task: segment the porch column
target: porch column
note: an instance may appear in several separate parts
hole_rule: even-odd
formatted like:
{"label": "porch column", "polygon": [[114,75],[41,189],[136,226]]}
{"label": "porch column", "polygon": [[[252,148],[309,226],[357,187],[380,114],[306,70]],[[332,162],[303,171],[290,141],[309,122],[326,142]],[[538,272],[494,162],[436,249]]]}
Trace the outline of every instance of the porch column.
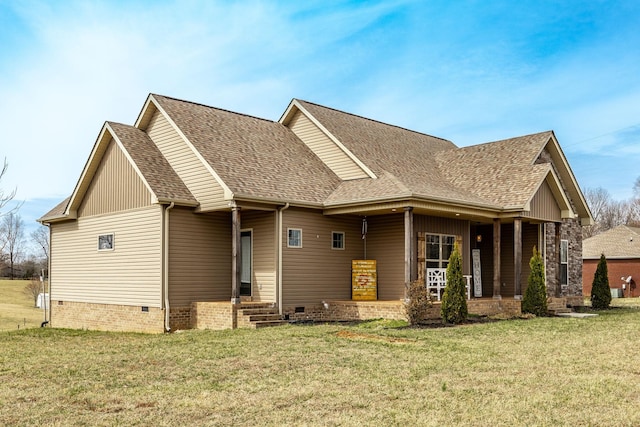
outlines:
{"label": "porch column", "polygon": [[494,268],[493,277],[493,299],[501,299],[501,272],[500,274],[501,264],[500,258],[501,256],[501,223],[499,218],[494,218],[493,223],[493,270]]}
{"label": "porch column", "polygon": [[241,227],[240,208],[234,204],[232,207],[232,288],[231,303],[235,305],[240,303],[241,262]]}
{"label": "porch column", "polygon": [[522,269],[522,218],[514,218],[514,273],[515,277],[514,290],[514,299],[522,299],[521,275]]}
{"label": "porch column", "polygon": [[555,285],[554,287],[555,297],[560,297],[562,293],[561,290],[561,256],[560,252],[561,242],[561,223],[554,223],[554,236],[555,256],[553,261],[555,269]]}
{"label": "porch column", "polygon": [[405,234],[404,238],[405,242],[405,253],[404,257],[405,261],[405,272],[404,276],[405,282],[405,290],[407,290],[410,282],[414,279],[412,272],[415,264],[415,254],[413,248],[413,207],[404,207],[404,224]]}

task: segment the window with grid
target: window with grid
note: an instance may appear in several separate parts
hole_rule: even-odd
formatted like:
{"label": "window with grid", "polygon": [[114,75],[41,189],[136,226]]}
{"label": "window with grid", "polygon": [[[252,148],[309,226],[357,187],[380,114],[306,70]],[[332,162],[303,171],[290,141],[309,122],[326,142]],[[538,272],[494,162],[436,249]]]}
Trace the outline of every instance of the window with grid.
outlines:
{"label": "window with grid", "polygon": [[332,249],[341,250],[345,249],[345,233],[343,232],[332,232]]}
{"label": "window with grid", "polygon": [[568,258],[569,244],[568,240],[561,240],[560,249],[560,281],[561,285],[568,285]]}
{"label": "window with grid", "polygon": [[425,236],[426,244],[426,268],[447,268],[449,257],[453,251],[455,242],[455,236],[450,235],[432,234],[428,234]]}

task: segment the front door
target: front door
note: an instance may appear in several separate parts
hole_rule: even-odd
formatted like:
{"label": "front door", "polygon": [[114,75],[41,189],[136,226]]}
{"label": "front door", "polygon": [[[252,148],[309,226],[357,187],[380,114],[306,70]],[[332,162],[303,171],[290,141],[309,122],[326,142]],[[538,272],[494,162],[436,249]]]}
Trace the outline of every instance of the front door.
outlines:
{"label": "front door", "polygon": [[241,231],[241,277],[240,296],[251,296],[252,292],[252,231]]}

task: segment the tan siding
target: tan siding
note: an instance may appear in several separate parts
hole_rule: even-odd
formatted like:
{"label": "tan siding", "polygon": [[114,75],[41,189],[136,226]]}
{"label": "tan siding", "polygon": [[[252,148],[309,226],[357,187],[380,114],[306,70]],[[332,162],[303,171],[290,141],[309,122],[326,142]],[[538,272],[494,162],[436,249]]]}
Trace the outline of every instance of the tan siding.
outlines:
{"label": "tan siding", "polygon": [[531,202],[531,210],[529,214],[531,218],[539,219],[547,221],[561,221],[561,211],[547,182],[545,181],[540,187],[538,191],[534,196]]}
{"label": "tan siding", "polygon": [[368,176],[356,163],[306,116],[298,111],[291,120],[289,127],[337,176],[344,180],[367,178]]}
{"label": "tan siding", "polygon": [[[291,208],[283,211],[283,306],[318,303],[326,299],[351,299],[351,261],[363,257],[363,245],[360,233],[361,218],[348,216],[336,217],[327,217],[316,211]],[[302,248],[287,248],[287,228],[302,228]],[[345,232],[345,250],[331,250],[332,231]]]}
{"label": "tan siding", "polygon": [[103,158],[91,182],[78,211],[78,217],[98,215],[106,213],[123,211],[151,205],[151,194],[125,155],[112,138]]}
{"label": "tan siding", "polygon": [[470,225],[469,221],[449,218],[434,217],[421,215],[414,215],[414,233],[423,232],[437,234],[444,234],[462,237],[462,244],[461,253],[463,261],[463,274],[471,274],[471,250],[472,248],[470,240]]}
{"label": "tan siding", "polygon": [[171,307],[177,307],[189,305],[193,302],[216,301],[230,301],[231,295],[231,221],[229,213],[199,214],[194,213],[189,209],[175,208],[169,211],[170,224],[169,229],[170,240],[169,259],[169,294]]}
{"label": "tan siding", "polygon": [[[108,215],[81,218],[76,221],[52,224],[52,291],[51,300],[126,305],[135,305],[157,307],[161,307],[161,208],[155,205],[146,208]],[[98,235],[114,233],[114,251],[97,251]]]}
{"label": "tan siding", "polygon": [[393,215],[373,216],[368,218],[367,251],[367,258],[376,260],[378,273],[378,300],[396,300],[404,298],[404,217],[402,213]]}
{"label": "tan siding", "polygon": [[271,302],[276,302],[276,259],[275,255],[277,246],[276,241],[275,216],[275,212],[255,211],[241,211],[241,227],[243,230],[248,229],[252,229],[252,296],[254,301]]}
{"label": "tan siding", "polygon": [[157,146],[175,171],[198,201],[202,210],[208,210],[227,207],[228,201],[224,201],[224,190],[193,152],[179,134],[171,125],[160,111],[156,111],[151,119],[147,129],[147,133]]}

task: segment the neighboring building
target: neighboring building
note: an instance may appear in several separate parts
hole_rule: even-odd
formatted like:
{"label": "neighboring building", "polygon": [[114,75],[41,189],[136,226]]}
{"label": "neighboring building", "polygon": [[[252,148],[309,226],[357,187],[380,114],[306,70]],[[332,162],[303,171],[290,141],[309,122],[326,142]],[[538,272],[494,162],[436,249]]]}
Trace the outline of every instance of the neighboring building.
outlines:
{"label": "neighboring building", "polygon": [[590,296],[593,281],[597,265],[602,254],[606,256],[608,272],[609,283],[613,296],[636,297],[640,296],[640,291],[636,283],[640,278],[640,228],[621,225],[590,238],[583,240],[583,292],[584,296]]}
{"label": "neighboring building", "polygon": [[[449,141],[296,99],[292,101],[279,121],[275,122],[153,94],[149,96],[134,126],[105,122],[72,195],[39,220],[51,229],[51,325],[58,327],[152,331],[198,327],[234,327],[243,323],[236,313],[246,308],[245,301],[266,303],[291,319],[336,319],[376,317],[401,317],[407,283],[424,278],[426,267],[444,267],[455,241],[461,246],[464,274],[475,272],[473,297],[498,310],[519,308],[519,300],[525,291],[533,245],[541,248],[546,263],[548,295],[567,297],[574,305],[582,300],[582,254],[581,227],[593,221],[575,178],[552,131],[462,148]],[[352,303],[352,260],[377,260],[377,303]],[[472,268],[472,249],[479,249],[479,262]]]}

